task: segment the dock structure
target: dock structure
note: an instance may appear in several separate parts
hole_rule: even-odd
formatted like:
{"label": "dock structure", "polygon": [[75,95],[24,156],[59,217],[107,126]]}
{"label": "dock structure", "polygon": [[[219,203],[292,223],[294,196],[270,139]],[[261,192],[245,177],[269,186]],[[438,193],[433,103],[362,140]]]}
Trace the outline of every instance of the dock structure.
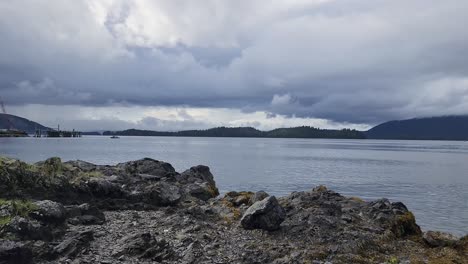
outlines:
{"label": "dock structure", "polygon": [[55,138],[60,137],[64,137],[68,138],[73,137],[71,138],[80,137],[82,136],[82,132],[77,131],[73,130],[74,131],[47,131],[47,137],[53,137]]}
{"label": "dock structure", "polygon": [[41,137],[60,138],[74,138],[83,136],[81,131],[75,131],[74,129],[71,131],[60,130],[60,126],[58,126],[57,130],[47,130],[45,131],[38,129],[35,131],[34,137]]}

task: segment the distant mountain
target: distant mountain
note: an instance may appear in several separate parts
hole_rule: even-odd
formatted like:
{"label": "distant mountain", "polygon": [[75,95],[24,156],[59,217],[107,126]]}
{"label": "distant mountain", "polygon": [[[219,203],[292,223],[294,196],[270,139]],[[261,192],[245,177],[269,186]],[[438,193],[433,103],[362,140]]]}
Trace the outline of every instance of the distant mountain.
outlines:
{"label": "distant mountain", "polygon": [[365,133],[368,139],[402,139],[425,140],[468,140],[468,116],[443,116],[441,117],[418,118],[396,121],[390,121],[376,126]]}
{"label": "distant mountain", "polygon": [[121,131],[105,131],[102,135],[133,136],[176,136],[199,137],[250,137],[281,138],[336,138],[361,139],[365,138],[364,133],[356,130],[345,129],[341,130],[320,129],[311,127],[303,126],[304,127],[282,128],[269,131],[261,131],[251,127],[220,127],[203,130],[190,130],[174,132],[166,132],[132,129]]}
{"label": "distant mountain", "polygon": [[53,130],[40,124],[21,117],[13,115],[0,113],[0,129],[14,129],[24,131],[29,134],[34,134],[36,129],[40,129],[44,131],[47,130]]}

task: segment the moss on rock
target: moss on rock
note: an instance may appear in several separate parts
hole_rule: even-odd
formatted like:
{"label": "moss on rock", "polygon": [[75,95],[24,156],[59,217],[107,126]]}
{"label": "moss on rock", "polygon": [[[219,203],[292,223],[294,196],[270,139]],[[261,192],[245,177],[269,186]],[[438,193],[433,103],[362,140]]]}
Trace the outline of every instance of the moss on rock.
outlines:
{"label": "moss on rock", "polygon": [[422,232],[420,228],[416,223],[415,217],[413,213],[409,211],[401,215],[397,215],[394,224],[392,228],[393,233],[398,237],[402,237],[410,235],[416,235],[421,236]]}
{"label": "moss on rock", "polygon": [[9,240],[13,237],[7,237],[8,234],[4,234],[4,228],[10,224],[13,218],[17,216],[21,217],[28,218],[30,214],[39,209],[35,204],[28,200],[14,200],[0,199],[0,237]]}

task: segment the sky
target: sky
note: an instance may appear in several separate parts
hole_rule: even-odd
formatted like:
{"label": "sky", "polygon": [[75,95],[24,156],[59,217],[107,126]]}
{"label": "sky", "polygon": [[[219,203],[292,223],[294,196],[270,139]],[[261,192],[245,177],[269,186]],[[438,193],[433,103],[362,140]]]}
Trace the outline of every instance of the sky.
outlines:
{"label": "sky", "polygon": [[132,128],[164,130],[202,129],[217,126],[250,126],[265,130],[274,128],[307,125],[325,128],[349,128],[364,129],[388,120],[441,115],[468,114],[468,1],[464,0],[274,0],[200,0],[1,0],[0,5],[0,94],[9,113],[19,115],[49,126],[85,130],[116,130]]}

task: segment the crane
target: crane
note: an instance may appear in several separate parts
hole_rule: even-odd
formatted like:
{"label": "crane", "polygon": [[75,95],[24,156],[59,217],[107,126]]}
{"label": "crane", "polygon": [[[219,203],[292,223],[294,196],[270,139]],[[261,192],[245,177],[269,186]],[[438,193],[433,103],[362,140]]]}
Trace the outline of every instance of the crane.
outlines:
{"label": "crane", "polygon": [[5,116],[8,124],[8,128],[9,130],[13,130],[14,128],[13,124],[10,119],[8,115],[7,114],[6,109],[4,103],[4,102],[0,96],[0,108],[3,114],[7,115]]}
{"label": "crane", "polygon": [[3,114],[7,114],[6,111],[4,104],[4,103],[1,97],[0,98],[0,107]]}

